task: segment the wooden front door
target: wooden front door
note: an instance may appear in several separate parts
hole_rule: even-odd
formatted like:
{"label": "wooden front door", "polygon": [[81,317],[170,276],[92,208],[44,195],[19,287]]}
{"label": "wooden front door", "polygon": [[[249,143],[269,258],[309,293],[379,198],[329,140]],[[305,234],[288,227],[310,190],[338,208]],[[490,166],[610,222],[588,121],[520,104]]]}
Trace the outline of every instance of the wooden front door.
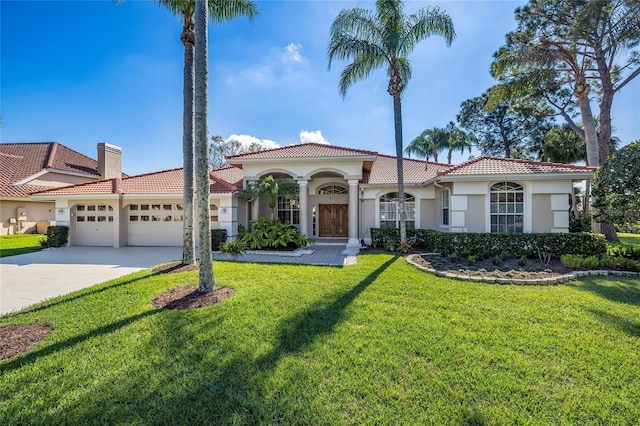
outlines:
{"label": "wooden front door", "polygon": [[319,204],[319,237],[346,237],[348,234],[348,205],[344,204]]}

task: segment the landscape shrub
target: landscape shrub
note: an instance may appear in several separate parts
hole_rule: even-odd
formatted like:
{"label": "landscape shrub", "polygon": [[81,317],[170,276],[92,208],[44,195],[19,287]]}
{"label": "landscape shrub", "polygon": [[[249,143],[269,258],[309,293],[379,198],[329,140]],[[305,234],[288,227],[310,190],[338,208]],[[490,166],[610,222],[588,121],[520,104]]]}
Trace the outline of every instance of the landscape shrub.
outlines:
{"label": "landscape shrub", "polygon": [[597,256],[588,256],[582,260],[582,266],[588,269],[594,269],[600,266],[600,261]]}
{"label": "landscape shrub", "polygon": [[224,229],[211,229],[211,241],[212,251],[216,251],[220,250],[221,246],[226,242],[227,238],[227,231]]}
{"label": "landscape shrub", "polygon": [[46,246],[55,248],[65,246],[68,240],[68,234],[69,228],[66,226],[50,226],[47,228],[46,241]]}
{"label": "landscape shrub", "polygon": [[578,255],[565,254],[560,257],[561,262],[565,267],[572,268],[577,268],[581,267],[582,263],[583,257]]}
{"label": "landscape shrub", "polygon": [[640,260],[640,246],[626,245],[620,245],[616,246],[608,247],[608,254],[611,256],[627,258],[627,259]]}
{"label": "landscape shrub", "polygon": [[[437,252],[447,255],[454,253],[470,255],[474,255],[480,258],[490,258],[507,253],[509,257],[516,258],[524,257],[533,258],[542,256],[545,260],[549,256],[557,258],[564,254],[601,255],[606,253],[607,247],[604,237],[599,234],[579,233],[449,233],[431,230],[409,229],[407,233],[407,238],[413,245],[414,249],[432,252]],[[399,229],[370,228],[373,247],[384,247],[386,242],[391,240],[399,244]]]}
{"label": "landscape shrub", "polygon": [[588,214],[580,214],[578,218],[574,217],[573,213],[569,212],[569,232],[572,233],[591,232],[591,228],[592,216]]}
{"label": "landscape shrub", "polygon": [[283,223],[279,221],[271,222],[260,216],[258,219],[250,221],[250,231],[243,234],[241,240],[245,244],[252,249],[277,248],[294,248],[303,247],[314,242],[309,237],[299,234],[296,228],[292,226],[287,222]]}

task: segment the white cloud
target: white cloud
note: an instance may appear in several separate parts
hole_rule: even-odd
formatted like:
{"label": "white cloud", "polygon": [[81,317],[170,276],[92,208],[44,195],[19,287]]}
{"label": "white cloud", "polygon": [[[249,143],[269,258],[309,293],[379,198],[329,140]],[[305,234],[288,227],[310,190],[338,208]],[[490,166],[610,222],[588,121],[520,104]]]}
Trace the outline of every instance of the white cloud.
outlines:
{"label": "white cloud", "polygon": [[269,149],[281,147],[278,143],[274,141],[266,139],[260,139],[254,136],[248,135],[243,135],[231,134],[225,141],[236,140],[240,142],[244,148],[248,148],[251,144],[256,143],[260,144],[264,149]]}
{"label": "white cloud", "polygon": [[303,50],[303,46],[301,44],[291,43],[286,46],[283,50],[281,57],[283,62],[288,62],[292,61],[294,62],[301,63],[306,62],[306,58],[302,56],[301,51]]}
{"label": "white cloud", "polygon": [[310,131],[302,130],[300,133],[300,139],[301,143],[316,143],[330,145],[329,141],[324,138],[320,130],[316,131]]}
{"label": "white cloud", "polygon": [[291,43],[284,47],[273,48],[269,54],[258,64],[250,68],[240,71],[236,74],[227,76],[226,79],[227,84],[233,86],[238,86],[249,84],[256,86],[265,86],[279,84],[289,85],[294,81],[303,80],[308,71],[308,60],[302,53],[303,49],[303,45],[298,43]]}

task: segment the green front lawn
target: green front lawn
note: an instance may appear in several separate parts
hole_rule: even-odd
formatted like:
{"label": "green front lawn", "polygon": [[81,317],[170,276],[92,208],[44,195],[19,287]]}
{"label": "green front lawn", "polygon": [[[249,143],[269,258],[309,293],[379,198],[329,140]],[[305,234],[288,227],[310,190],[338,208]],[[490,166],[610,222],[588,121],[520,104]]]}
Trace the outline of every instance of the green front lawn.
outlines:
{"label": "green front lawn", "polygon": [[631,245],[635,246],[640,247],[640,234],[618,233],[618,236],[620,240],[620,244]]}
{"label": "green front lawn", "polygon": [[47,238],[46,236],[38,234],[18,234],[16,235],[12,235],[0,236],[0,257],[22,254],[40,250],[41,246],[40,241]]}
{"label": "green front lawn", "polygon": [[188,311],[155,310],[149,300],[168,289],[197,282],[197,271],[171,275],[141,272],[48,302],[28,312],[0,319],[0,325],[20,323],[49,323],[55,328],[51,335],[28,353],[0,362],[0,424],[396,424],[636,424],[640,416],[640,280],[627,278],[594,278],[560,286],[526,286],[477,284],[437,278],[407,265],[403,258],[382,253],[361,255],[359,265],[342,268],[214,262],[217,284],[235,287],[236,295],[216,306]]}

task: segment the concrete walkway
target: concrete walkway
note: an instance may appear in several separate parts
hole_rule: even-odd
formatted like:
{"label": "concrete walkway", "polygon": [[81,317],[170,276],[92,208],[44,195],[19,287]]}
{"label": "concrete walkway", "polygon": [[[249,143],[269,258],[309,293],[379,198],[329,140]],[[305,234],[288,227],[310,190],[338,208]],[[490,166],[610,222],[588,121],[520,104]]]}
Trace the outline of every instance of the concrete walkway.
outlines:
{"label": "concrete walkway", "polygon": [[343,245],[312,245],[303,249],[299,249],[293,252],[283,251],[275,251],[271,252],[267,251],[249,251],[241,256],[233,257],[229,257],[218,252],[213,253],[213,260],[227,260],[243,262],[266,263],[278,263],[333,266],[342,266],[357,263],[357,252],[346,252]]}
{"label": "concrete walkway", "polygon": [[[117,249],[101,247],[69,247],[67,248],[50,249],[21,255],[0,258],[0,315],[20,310],[31,305],[53,297],[66,294],[135,272],[158,264],[182,258],[182,247],[126,247]],[[344,252],[344,245],[313,245],[298,252],[249,253],[230,259],[225,255],[215,251],[212,259],[260,263],[284,263],[314,265],[342,266],[357,263],[356,252]]]}

